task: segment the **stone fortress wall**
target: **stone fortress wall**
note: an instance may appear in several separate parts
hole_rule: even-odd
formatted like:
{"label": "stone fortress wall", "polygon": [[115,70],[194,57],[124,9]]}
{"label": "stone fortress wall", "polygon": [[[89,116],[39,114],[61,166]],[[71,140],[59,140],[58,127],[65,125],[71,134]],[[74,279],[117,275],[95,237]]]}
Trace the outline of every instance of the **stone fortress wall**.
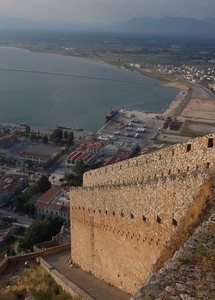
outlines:
{"label": "stone fortress wall", "polygon": [[97,277],[129,293],[133,293],[145,283],[153,267],[161,256],[164,250],[168,248],[177,233],[195,226],[202,212],[213,198],[215,151],[215,135],[209,135],[204,137],[195,139],[186,143],[164,149],[93,171],[88,172],[84,174],[83,187],[71,189],[71,234],[72,238],[71,249],[72,260],[86,271],[91,272]]}
{"label": "stone fortress wall", "polygon": [[93,186],[126,184],[145,181],[149,179],[149,180],[155,177],[160,177],[167,176],[171,174],[175,174],[214,167],[215,163],[211,156],[211,152],[214,152],[213,143],[215,143],[214,136],[212,134],[203,138],[197,138],[186,143],[180,144],[167,148],[165,148],[150,154],[137,157],[112,165],[92,171],[88,172],[84,174],[84,187],[93,187]]}

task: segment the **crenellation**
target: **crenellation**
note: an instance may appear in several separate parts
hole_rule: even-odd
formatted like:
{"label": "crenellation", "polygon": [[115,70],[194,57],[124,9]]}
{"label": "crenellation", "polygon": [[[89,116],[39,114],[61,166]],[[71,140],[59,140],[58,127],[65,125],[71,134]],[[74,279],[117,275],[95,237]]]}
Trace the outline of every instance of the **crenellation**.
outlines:
{"label": "crenellation", "polygon": [[211,141],[208,148],[208,139],[214,139],[214,134],[209,137],[199,138],[190,141],[184,144],[173,146],[173,149],[168,148],[162,149],[156,152],[135,158],[129,160],[129,165],[127,161],[116,164],[113,166],[108,166],[104,168],[89,173],[91,174],[84,175],[84,185],[89,186],[117,184],[117,180],[121,184],[122,180],[132,182],[136,180],[138,176],[144,177],[148,176],[152,177],[159,176],[181,172],[186,172],[194,170],[198,167],[198,169],[205,169],[205,163],[207,163],[207,168],[214,168],[214,160],[211,161],[211,155],[214,155],[215,150]]}
{"label": "crenellation", "polygon": [[84,270],[92,272],[95,276],[126,291],[131,293],[137,290],[147,279],[158,259],[162,260],[162,256],[174,240],[175,235],[182,231],[195,225],[209,201],[213,201],[215,150],[213,144],[214,134],[202,138],[198,138],[183,144],[164,149],[117,164],[88,172],[84,176],[83,188],[71,188],[71,223],[72,245],[71,255],[74,262],[81,266]]}

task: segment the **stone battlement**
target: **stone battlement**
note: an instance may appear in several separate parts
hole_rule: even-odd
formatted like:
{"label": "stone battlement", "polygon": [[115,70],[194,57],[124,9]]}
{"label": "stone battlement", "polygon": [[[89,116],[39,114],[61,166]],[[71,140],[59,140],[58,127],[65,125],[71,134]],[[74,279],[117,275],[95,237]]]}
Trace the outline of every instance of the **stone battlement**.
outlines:
{"label": "stone battlement", "polygon": [[[71,188],[71,232],[72,236],[71,255],[73,261],[87,271],[91,272],[97,277],[129,293],[135,292],[147,279],[154,266],[178,235],[183,235],[186,230],[195,227],[203,211],[213,198],[215,151],[214,141],[215,135],[209,135],[204,137],[192,140],[187,143],[178,145],[164,149],[93,171],[87,172],[84,176],[83,188]],[[176,246],[181,246],[178,242]]]}
{"label": "stone battlement", "polygon": [[196,138],[185,143],[162,149],[153,153],[147,154],[105,167],[93,171],[85,172],[83,179],[83,186],[115,185],[136,182],[141,181],[155,177],[161,177],[172,174],[176,174],[186,172],[197,170],[202,170],[208,168],[214,168],[215,164],[213,157],[215,153],[215,147],[213,147],[215,143],[215,134],[211,134],[202,138]]}

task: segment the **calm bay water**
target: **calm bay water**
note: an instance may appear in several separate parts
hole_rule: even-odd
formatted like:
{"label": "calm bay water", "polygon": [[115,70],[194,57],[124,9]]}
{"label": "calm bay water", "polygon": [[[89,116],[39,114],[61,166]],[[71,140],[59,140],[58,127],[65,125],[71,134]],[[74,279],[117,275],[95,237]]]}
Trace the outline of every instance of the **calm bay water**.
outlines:
{"label": "calm bay water", "polygon": [[75,77],[69,77],[60,75],[46,74],[27,73],[7,71],[0,71],[0,122],[23,123],[38,126],[54,127],[58,125],[74,127],[78,126],[90,131],[96,131],[104,125],[105,117],[112,108],[119,109],[123,107],[133,109],[149,110],[159,113],[172,101],[177,94],[177,90],[156,85],[158,81],[141,75],[101,63],[96,63],[86,60],[61,56],[52,54],[34,53],[21,49],[5,47],[0,47],[0,68],[25,69],[39,71],[65,73],[114,79],[124,81],[142,82],[143,84],[113,81],[107,81],[95,79]]}

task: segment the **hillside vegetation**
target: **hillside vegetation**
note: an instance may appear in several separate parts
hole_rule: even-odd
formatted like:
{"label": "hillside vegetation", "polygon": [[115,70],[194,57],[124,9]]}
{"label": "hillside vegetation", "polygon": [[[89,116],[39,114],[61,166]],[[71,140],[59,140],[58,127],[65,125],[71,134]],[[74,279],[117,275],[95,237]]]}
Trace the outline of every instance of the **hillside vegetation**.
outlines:
{"label": "hillside vegetation", "polygon": [[81,300],[81,297],[73,297],[64,291],[54,280],[48,273],[47,271],[40,266],[36,265],[30,267],[25,269],[12,277],[12,275],[0,283],[1,284],[0,289],[0,298],[6,300],[15,300],[24,299],[29,296],[34,297],[31,299],[40,300]]}

